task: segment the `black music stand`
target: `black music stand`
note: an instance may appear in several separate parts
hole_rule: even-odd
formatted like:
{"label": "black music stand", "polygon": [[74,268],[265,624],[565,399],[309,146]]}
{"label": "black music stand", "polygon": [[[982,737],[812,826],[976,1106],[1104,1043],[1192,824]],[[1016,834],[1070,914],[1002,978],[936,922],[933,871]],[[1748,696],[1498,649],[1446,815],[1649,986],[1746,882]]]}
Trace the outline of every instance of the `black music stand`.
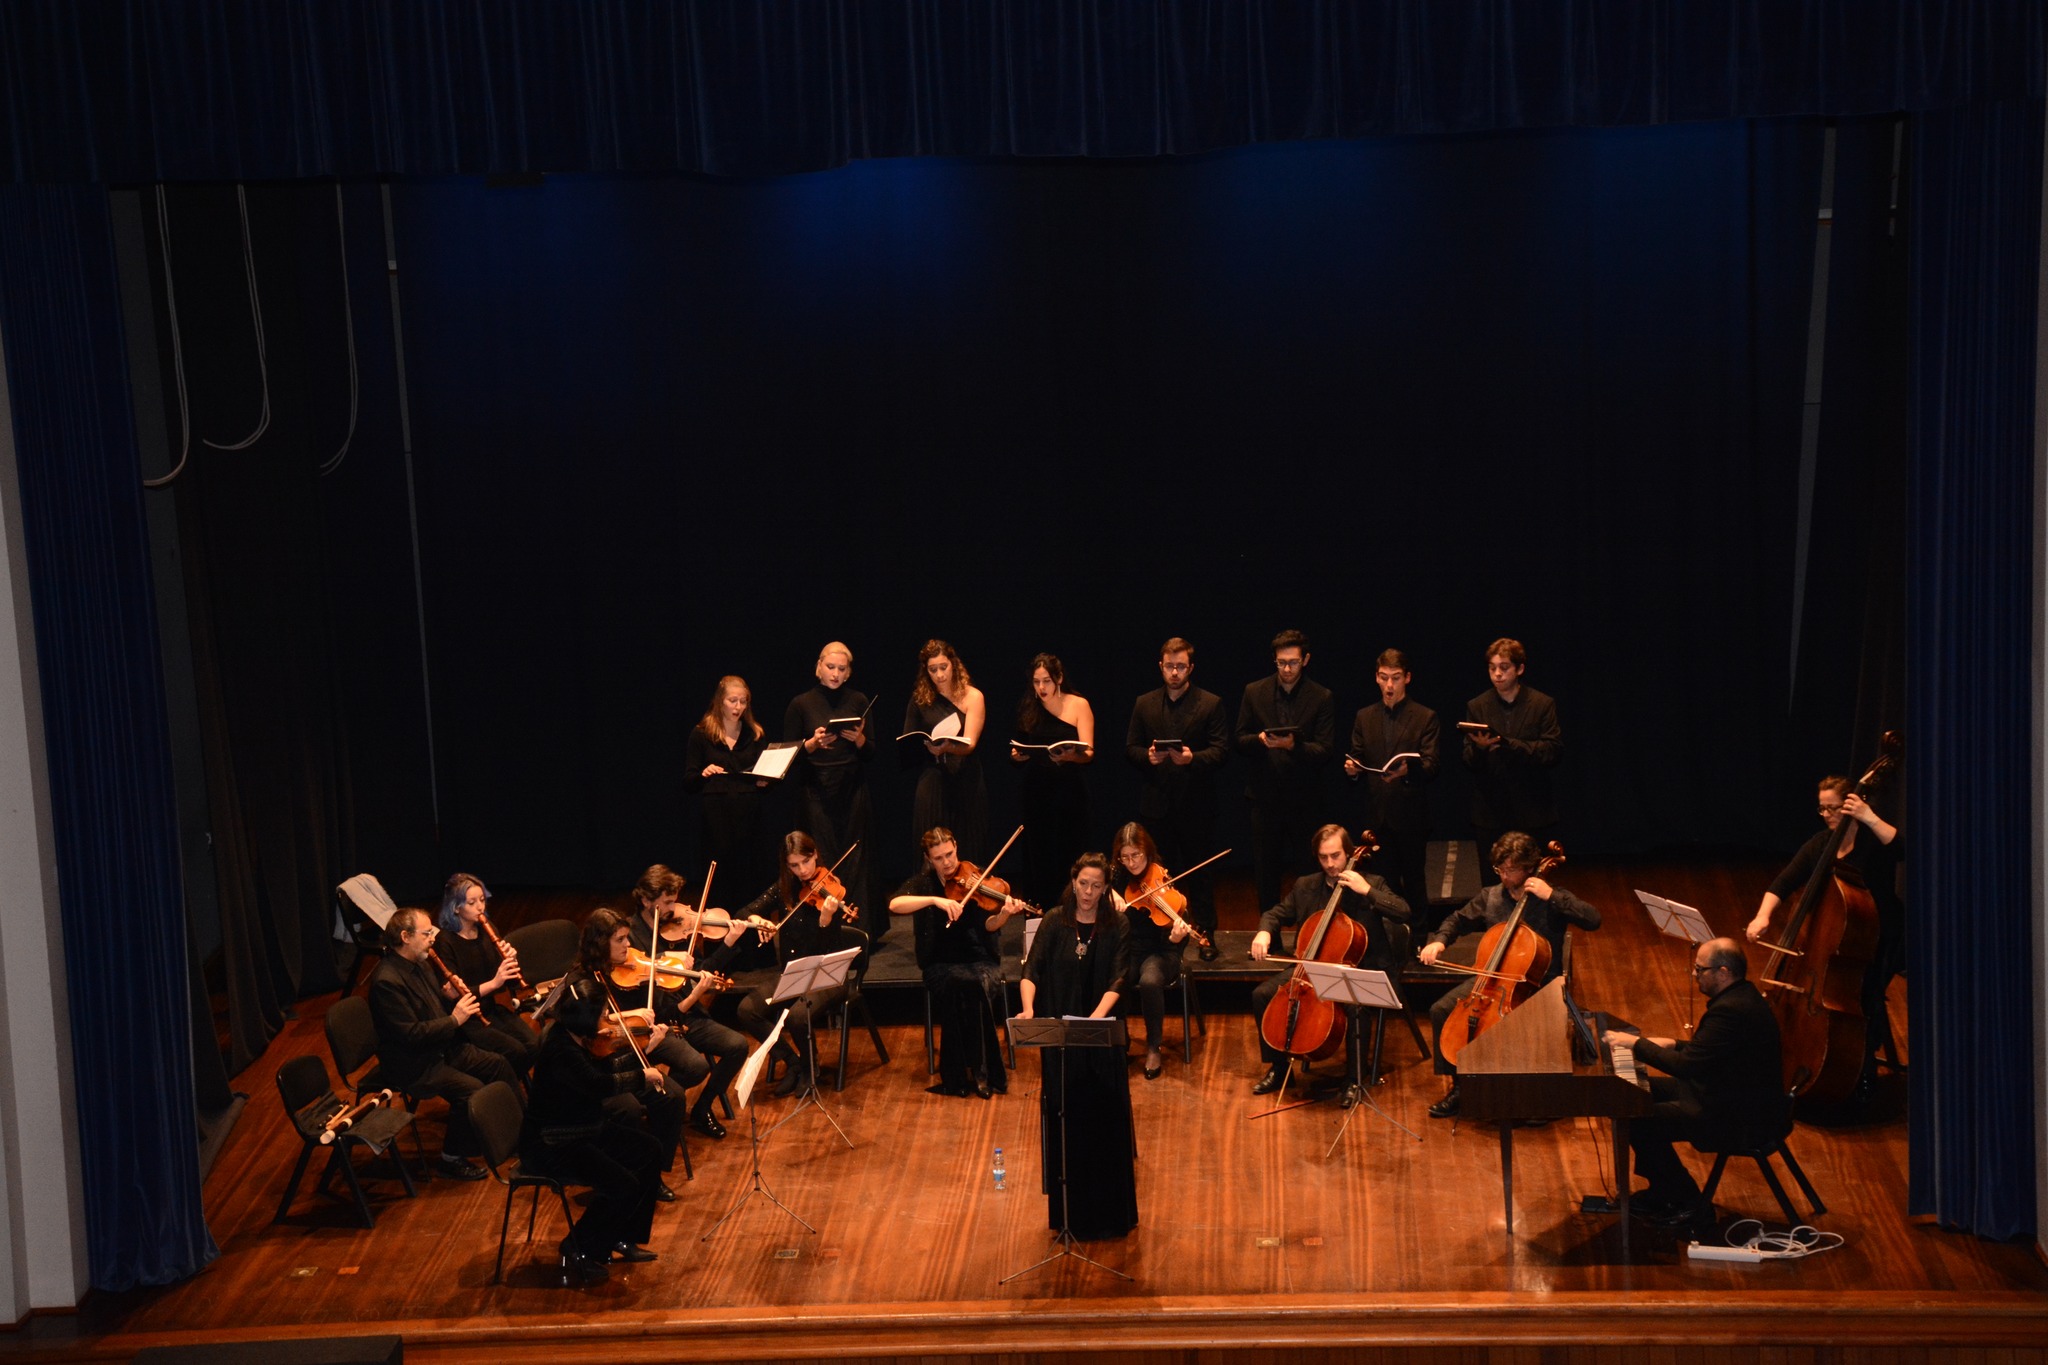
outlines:
{"label": "black music stand", "polygon": [[748,1113],[750,1130],[751,1184],[699,1240],[707,1241],[758,1192],[815,1236],[817,1230],[776,1197],[761,1178],[760,1151],[764,1135],[760,1132],[751,1100],[753,1090],[780,1035],[788,1013],[786,1008],[763,1043],[748,1057],[734,1085],[736,1103]]}
{"label": "black music stand", "polygon": [[[1714,933],[1701,911],[1693,907],[1636,888],[1635,894],[1662,935],[1686,942],[1691,950],[1713,939]],[[1689,1036],[1694,1024],[1694,1013],[1697,997],[1689,978],[1680,985],[1679,995],[1688,1001],[1687,1018],[1684,1030]]]}
{"label": "black music stand", "polygon": [[[1404,1006],[1388,975],[1379,969],[1357,968],[1338,963],[1303,962],[1301,969],[1319,998],[1347,1008],[1352,1081],[1362,1100],[1385,1120],[1419,1142],[1421,1136],[1382,1110],[1372,1098],[1370,1090],[1363,1082],[1362,1066],[1363,1040],[1360,1011],[1365,1008],[1402,1010]],[[1356,1110],[1348,1111],[1326,1154],[1326,1160],[1335,1153]]]}
{"label": "black music stand", "polygon": [[[796,958],[787,963],[768,1002],[784,1004],[814,992],[843,988],[852,964],[859,954],[859,948],[849,948],[828,953]],[[823,1103],[817,1087],[818,1071],[815,1030],[812,1035],[808,1085],[796,1096],[796,1104],[769,1128],[764,1136],[769,1136],[798,1115],[807,1105],[816,1108],[827,1120],[850,1149],[854,1145]]]}
{"label": "black music stand", "polygon": [[[1115,1018],[1012,1018],[1007,1022],[1012,1047],[1095,1048],[1127,1048],[1127,1037],[1123,1021]],[[1126,1280],[1133,1278],[1078,1251],[1072,1232],[1068,1174],[1072,1156],[1067,1137],[1067,1080],[1069,1069],[1063,1056],[1058,1099],[1058,1121],[1062,1159],[1060,1177],[1060,1225],[1055,1242],[1058,1249],[1040,1261],[1002,1278],[998,1283],[1003,1284],[1064,1258],[1071,1256]],[[1041,1125],[1041,1163],[1044,1159],[1043,1144],[1044,1129]]]}

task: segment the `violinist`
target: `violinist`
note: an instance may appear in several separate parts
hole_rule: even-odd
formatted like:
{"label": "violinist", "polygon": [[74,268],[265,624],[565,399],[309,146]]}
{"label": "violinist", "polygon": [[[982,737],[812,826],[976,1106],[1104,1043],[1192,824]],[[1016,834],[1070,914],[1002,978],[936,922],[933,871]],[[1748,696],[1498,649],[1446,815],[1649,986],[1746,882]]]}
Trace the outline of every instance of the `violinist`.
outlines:
{"label": "violinist", "polygon": [[[1044,1177],[1051,1229],[1065,1227],[1081,1240],[1123,1236],[1137,1224],[1131,1107],[1125,1059],[1114,1048],[1041,1048],[1041,1129],[1044,1134]],[[1074,862],[1057,911],[1048,915],[1037,934],[1021,978],[1019,1018],[1112,1017],[1130,968],[1124,918],[1108,888],[1109,860],[1102,853],[1084,853]]]}
{"label": "violinist", "polygon": [[1832,774],[1819,782],[1816,806],[1824,827],[1808,839],[1763,895],[1759,909],[1745,931],[1750,942],[1763,940],[1783,899],[1799,897],[1833,832],[1846,820],[1851,822],[1837,853],[1837,863],[1852,866],[1868,890],[1877,913],[1878,941],[1862,983],[1861,1008],[1865,1023],[1865,1056],[1857,1093],[1866,1097],[1875,1075],[1875,1056],[1892,1038],[1885,996],[1891,980],[1904,966],[1904,907],[1897,890],[1898,870],[1905,851],[1901,832],[1855,792],[1852,778]]}
{"label": "violinist", "polygon": [[[1538,841],[1526,833],[1510,830],[1495,841],[1490,852],[1498,883],[1486,887],[1440,925],[1418,955],[1425,966],[1435,964],[1450,944],[1468,933],[1480,933],[1507,920],[1525,893],[1524,923],[1550,942],[1550,972],[1533,985],[1542,986],[1564,969],[1563,943],[1568,924],[1595,931],[1603,921],[1600,910],[1534,873],[1540,860]],[[1428,1111],[1432,1117],[1449,1118],[1460,1112],[1455,1066],[1443,1056],[1441,1040],[1445,1022],[1457,1004],[1469,994],[1478,978],[1470,976],[1446,992],[1431,1008],[1436,1074],[1453,1077],[1449,1089]]]}
{"label": "violinist", "polygon": [[1335,711],[1332,693],[1305,673],[1310,659],[1306,635],[1290,628],[1272,638],[1274,673],[1247,685],[1242,695],[1235,735],[1236,746],[1250,768],[1244,793],[1251,806],[1256,893],[1261,904],[1273,905],[1280,900],[1284,878],[1309,870],[1305,857],[1328,761],[1335,747]]}
{"label": "violinist", "polygon": [[866,774],[876,750],[864,724],[843,724],[866,716],[872,699],[848,685],[854,658],[847,645],[834,641],[822,647],[815,665],[816,685],[792,700],[786,710],[783,738],[803,745],[793,773],[797,800],[796,824],[814,837],[826,866],[837,865],[837,874],[855,905],[874,905],[866,851],[872,820],[872,805]]}
{"label": "violinist", "polygon": [[1522,683],[1528,655],[1520,641],[1505,636],[1490,643],[1485,656],[1491,688],[1468,701],[1465,722],[1485,726],[1484,732],[1465,731],[1461,759],[1474,776],[1472,822],[1481,848],[1490,847],[1506,830],[1528,831],[1539,847],[1546,843],[1558,820],[1550,772],[1562,759],[1563,745],[1554,698]]}
{"label": "violinist", "polygon": [[447,1134],[436,1171],[447,1179],[484,1180],[489,1172],[466,1159],[482,1153],[481,1143],[469,1121],[467,1106],[470,1097],[489,1083],[502,1080],[516,1088],[519,1079],[505,1057],[473,1045],[463,1037],[462,1028],[479,1014],[480,1005],[473,993],[463,992],[452,1003],[443,996],[441,975],[428,963],[437,931],[423,910],[402,907],[391,915],[384,929],[389,950],[372,973],[367,997],[378,1040],[378,1056],[385,1082],[417,1097],[437,1096],[448,1100]]}
{"label": "violinist", "polygon": [[[1144,904],[1127,903],[1125,908],[1127,949],[1131,964],[1125,987],[1137,991],[1146,1032],[1145,1079],[1157,1079],[1163,1070],[1162,1045],[1166,991],[1179,981],[1182,955],[1194,926],[1185,919],[1186,901],[1174,886],[1157,893],[1180,920],[1161,926],[1155,922],[1155,913]],[[1156,842],[1141,823],[1128,822],[1117,831],[1112,842],[1118,866],[1113,882],[1124,897],[1137,896],[1138,889],[1166,880],[1167,869],[1160,863]]]}
{"label": "violinist", "polygon": [[1025,831],[1023,841],[1024,885],[1031,896],[1048,901],[1064,890],[1069,865],[1088,843],[1089,811],[1084,769],[1094,760],[1095,719],[1088,700],[1064,690],[1064,668],[1058,656],[1042,652],[1032,659],[1030,690],[1019,703],[1010,757],[1022,770],[1020,812]]}
{"label": "violinist", "polygon": [[[1375,864],[1384,868],[1389,885],[1408,902],[1419,923],[1428,917],[1429,901],[1425,884],[1425,855],[1429,834],[1428,787],[1439,769],[1439,722],[1436,712],[1409,698],[1412,674],[1404,652],[1388,648],[1377,657],[1375,679],[1381,699],[1356,712],[1342,769],[1363,797],[1360,825],[1373,830],[1383,845]],[[1417,755],[1392,763],[1397,754]]]}
{"label": "violinist", "polygon": [[[704,1004],[715,992],[715,983],[700,977],[684,991],[666,990],[657,982],[653,989],[652,1022],[663,1030],[642,1046],[651,1062],[669,1068],[669,1092],[678,1097],[701,1081],[704,1085],[687,1115],[689,1125],[715,1140],[726,1135],[711,1106],[744,1064],[748,1049],[746,1038],[710,1017]],[[635,968],[632,925],[616,912],[600,906],[585,920],[577,962],[565,977],[565,988],[587,978],[602,983],[623,1012],[646,1016],[649,993],[643,967]],[[656,1126],[665,1116],[650,1108],[649,1125]],[[677,960],[685,967],[696,967],[686,954]],[[619,977],[635,985],[619,985]]]}
{"label": "violinist", "polygon": [[[1336,909],[1365,931],[1365,956],[1358,965],[1395,973],[1400,965],[1393,955],[1393,940],[1385,921],[1405,923],[1410,919],[1410,907],[1378,876],[1349,866],[1355,844],[1342,825],[1327,824],[1314,831],[1312,848],[1322,875],[1297,879],[1285,897],[1265,911],[1249,948],[1252,961],[1266,960],[1281,928],[1298,926],[1322,910],[1340,886]],[[1261,1034],[1260,1047],[1268,1069],[1253,1086],[1253,1094],[1271,1094],[1285,1083],[1289,1058],[1269,1044]],[[1290,968],[1256,986],[1253,995],[1253,1016],[1259,1019],[1294,969]],[[1346,1027],[1346,1076],[1359,1074],[1354,1068],[1357,1030]],[[1343,1107],[1351,1108],[1361,1097],[1355,1083],[1348,1083],[1342,1099]]]}
{"label": "violinist", "polygon": [[477,876],[459,872],[448,879],[440,904],[435,951],[462,982],[469,986],[483,1007],[477,1017],[463,1026],[464,1037],[476,1046],[501,1054],[523,1076],[529,1069],[540,1042],[539,1034],[520,1013],[501,1002],[500,992],[522,984],[515,952],[508,945],[501,951],[486,928],[488,890]]}
{"label": "violinist", "polygon": [[844,997],[844,989],[814,992],[792,999],[770,1000],[784,965],[794,958],[867,945],[867,935],[847,923],[843,884],[819,864],[819,846],[807,833],[792,830],[782,841],[783,875],[738,913],[738,919],[780,923],[782,928],[764,943],[762,932],[743,933],[738,942],[706,951],[705,962],[733,979],[739,1027],[764,1042],[785,1007],[789,1012],[778,1047],[788,1068],[775,1093],[785,1097],[810,1088],[816,1075],[812,1017]]}
{"label": "violinist", "polygon": [[912,829],[919,832],[942,826],[958,830],[971,847],[981,847],[987,828],[987,789],[977,748],[986,720],[986,701],[953,646],[943,640],[931,639],[919,650],[917,673],[905,712],[903,734],[921,733],[923,754],[912,802]]}
{"label": "violinist", "polygon": [[928,1088],[928,1093],[958,1096],[977,1094],[985,1099],[1007,1090],[1007,1077],[995,1022],[1007,1013],[1007,991],[1001,973],[1000,929],[1024,907],[1007,896],[976,895],[997,901],[993,910],[953,898],[956,885],[965,894],[957,842],[952,830],[935,826],[923,835],[924,868],[898,888],[889,905],[890,914],[915,915],[917,956],[939,1030],[939,1083]]}
{"label": "violinist", "polygon": [[766,874],[767,860],[762,826],[763,792],[769,781],[745,775],[765,749],[764,731],[754,716],[750,689],[744,679],[730,674],[719,679],[706,711],[691,731],[686,746],[683,776],[685,787],[699,795],[700,849],[707,860],[717,862],[743,886]]}
{"label": "violinist", "polygon": [[567,986],[555,1010],[555,1024],[535,1063],[530,1100],[521,1130],[519,1153],[522,1171],[564,1179],[591,1188],[591,1201],[560,1248],[564,1282],[594,1283],[606,1278],[608,1261],[647,1262],[657,1257],[642,1246],[651,1236],[654,1208],[663,1191],[661,1142],[637,1124],[620,1117],[617,1105],[636,1096],[650,1099],[662,1092],[663,1074],[628,1049],[604,1050],[599,1042],[610,1007],[604,992],[596,982],[585,978]]}
{"label": "violinist", "polygon": [[[1218,696],[1192,684],[1194,646],[1177,635],[1162,643],[1157,660],[1163,686],[1136,699],[1127,729],[1125,759],[1141,773],[1142,789],[1137,814],[1158,841],[1164,860],[1171,866],[1193,868],[1215,846],[1216,815],[1215,774],[1229,755],[1229,725]],[[1202,871],[1178,886],[1189,902],[1188,919],[1213,939],[1216,919],[1210,875]],[[1217,955],[1213,948],[1202,950],[1202,960],[1211,961]]]}

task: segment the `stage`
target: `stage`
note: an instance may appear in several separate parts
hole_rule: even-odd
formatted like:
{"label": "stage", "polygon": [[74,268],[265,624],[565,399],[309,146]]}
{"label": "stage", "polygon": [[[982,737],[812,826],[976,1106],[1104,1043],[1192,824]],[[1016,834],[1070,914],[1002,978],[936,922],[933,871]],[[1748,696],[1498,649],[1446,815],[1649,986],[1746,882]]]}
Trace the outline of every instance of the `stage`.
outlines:
{"label": "stage", "polygon": [[[411,1360],[496,1362],[957,1357],[1286,1360],[1333,1358],[1339,1348],[1430,1349],[1429,1359],[1538,1359],[1523,1348],[1656,1348],[1655,1360],[1929,1359],[1961,1347],[1974,1359],[2036,1360],[2048,1342],[2048,1275],[2029,1248],[1943,1232],[1907,1219],[1904,1081],[1889,1077],[1871,1111],[1823,1126],[1801,1122],[1790,1143],[1828,1208],[1816,1225],[1845,1237],[1845,1246],[1799,1261],[1751,1265],[1687,1262],[1670,1234],[1636,1226],[1632,1260],[1623,1261],[1614,1217],[1580,1215],[1580,1197],[1608,1194],[1607,1123],[1583,1118],[1517,1134],[1514,1226],[1503,1222],[1496,1130],[1426,1117],[1441,1088],[1404,1027],[1388,1028],[1385,1083],[1348,1118],[1333,1102],[1254,1119],[1270,1102],[1249,1092],[1260,1066],[1241,987],[1204,990],[1207,1025],[1187,1061],[1178,1018],[1169,1013],[1166,1073],[1150,1083],[1132,1066],[1141,1226],[1127,1238],[1082,1247],[1129,1281],[1069,1258],[1002,1286],[998,1281],[1048,1254],[1046,1203],[1038,1188],[1036,1061],[1023,1056],[1008,1094],[989,1101],[928,1095],[916,1012],[879,996],[891,1065],[856,1031],[846,1091],[824,1095],[852,1150],[819,1114],[804,1112],[762,1148],[767,1186],[818,1231],[814,1235],[760,1197],[701,1241],[749,1182],[745,1114],[722,1143],[691,1135],[697,1175],[657,1215],[654,1264],[625,1268],[592,1290],[559,1289],[551,1263],[562,1220],[546,1202],[531,1246],[521,1244],[528,1194],[518,1197],[504,1285],[490,1284],[505,1190],[496,1183],[423,1182],[418,1199],[381,1199],[374,1231],[353,1227],[351,1209],[302,1193],[288,1222],[270,1222],[298,1144],[281,1116],[273,1075],[289,1056],[326,1053],[316,1000],[236,1085],[252,1097],[206,1186],[208,1220],[223,1254],[205,1273],[169,1289],[91,1300],[76,1317],[44,1317],[0,1339],[0,1359],[123,1359],[151,1344],[400,1332]],[[1700,906],[1719,931],[1737,931],[1773,869],[1748,860],[1578,865],[1556,879],[1604,910],[1604,928],[1576,940],[1574,972],[1581,1001],[1668,1033],[1696,1014],[1685,945],[1658,938],[1631,892],[1639,886]],[[1716,1201],[1724,1217],[1779,1215],[1753,1164],[1731,1163]],[[1006,1150],[1009,1189],[994,1190],[989,1167],[996,1146]],[[422,1124],[430,1153],[439,1142],[441,1105],[429,1102]],[[1903,1039],[1907,983],[1899,981],[1891,1005]],[[763,1127],[789,1102],[761,1101]]]}

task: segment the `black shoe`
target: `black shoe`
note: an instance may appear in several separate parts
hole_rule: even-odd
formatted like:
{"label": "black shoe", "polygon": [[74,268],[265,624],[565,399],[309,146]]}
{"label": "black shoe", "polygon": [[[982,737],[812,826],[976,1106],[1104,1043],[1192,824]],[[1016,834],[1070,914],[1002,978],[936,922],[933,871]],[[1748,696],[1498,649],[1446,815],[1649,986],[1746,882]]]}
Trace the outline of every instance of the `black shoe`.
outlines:
{"label": "black shoe", "polygon": [[586,1257],[576,1246],[571,1237],[560,1244],[560,1264],[561,1284],[566,1287],[585,1286],[602,1282],[608,1278],[609,1272],[604,1261]]}
{"label": "black shoe", "polygon": [[1340,1109],[1349,1110],[1359,1105],[1363,1095],[1362,1087],[1356,1083],[1346,1085],[1340,1097]]}
{"label": "black shoe", "polygon": [[1268,1071],[1255,1084],[1252,1090],[1253,1095],[1264,1095],[1280,1090],[1286,1079],[1287,1071],[1285,1066],[1276,1064],[1269,1067]]}
{"label": "black shoe", "polygon": [[652,1262],[658,1259],[657,1252],[622,1241],[615,1244],[610,1254],[613,1261],[629,1263],[643,1263]]}
{"label": "black shoe", "polygon": [[992,1099],[995,1092],[989,1083],[985,1078],[977,1076],[974,1082],[974,1093],[985,1100]]}
{"label": "black shoe", "polygon": [[1220,956],[1220,950],[1214,945],[1213,941],[1202,945],[1198,949],[1198,958],[1204,962],[1215,962]]}
{"label": "black shoe", "polygon": [[460,1158],[454,1158],[443,1155],[435,1166],[436,1173],[440,1178],[471,1182],[485,1180],[488,1176],[487,1170]]}
{"label": "black shoe", "polygon": [[675,1202],[678,1196],[674,1190],[664,1182],[658,1183],[656,1198],[658,1202],[667,1203]]}
{"label": "black shoe", "polygon": [[1158,1079],[1163,1072],[1163,1061],[1158,1051],[1148,1051],[1143,1068],[1144,1077],[1149,1081]]}
{"label": "black shoe", "polygon": [[727,1137],[727,1130],[708,1109],[694,1112],[690,1116],[690,1126],[699,1132],[715,1140]]}
{"label": "black shoe", "polygon": [[1458,1086],[1454,1084],[1450,1090],[1438,1101],[1430,1106],[1427,1112],[1431,1118],[1448,1118],[1457,1116],[1460,1111],[1460,1094]]}

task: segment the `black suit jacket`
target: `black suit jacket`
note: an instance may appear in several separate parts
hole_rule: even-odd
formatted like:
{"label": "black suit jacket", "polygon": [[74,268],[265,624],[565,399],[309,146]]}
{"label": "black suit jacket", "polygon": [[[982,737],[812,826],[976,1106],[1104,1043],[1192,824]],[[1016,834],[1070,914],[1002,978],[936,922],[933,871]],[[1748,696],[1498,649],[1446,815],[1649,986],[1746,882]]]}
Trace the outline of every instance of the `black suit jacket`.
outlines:
{"label": "black suit jacket", "polygon": [[1780,1029],[1771,1007],[1753,984],[1745,980],[1732,984],[1710,1000],[1690,1039],[1666,1048],[1642,1039],[1635,1047],[1636,1059],[1681,1080],[1688,1106],[1695,1106],[1707,1136],[1760,1141],[1782,1135],[1785,1110]]}
{"label": "black suit jacket", "polygon": [[378,1057],[386,1084],[407,1087],[462,1041],[460,1031],[430,966],[409,962],[394,952],[385,954],[372,974],[367,998],[378,1038]]}
{"label": "black suit jacket", "polygon": [[[1286,716],[1281,714],[1277,674],[1260,679],[1244,688],[1234,740],[1250,767],[1244,794],[1255,801],[1313,792],[1335,746],[1335,703],[1330,691],[1304,674],[1297,683]],[[1288,722],[1300,726],[1292,749],[1268,749],[1259,739],[1260,732]]]}

